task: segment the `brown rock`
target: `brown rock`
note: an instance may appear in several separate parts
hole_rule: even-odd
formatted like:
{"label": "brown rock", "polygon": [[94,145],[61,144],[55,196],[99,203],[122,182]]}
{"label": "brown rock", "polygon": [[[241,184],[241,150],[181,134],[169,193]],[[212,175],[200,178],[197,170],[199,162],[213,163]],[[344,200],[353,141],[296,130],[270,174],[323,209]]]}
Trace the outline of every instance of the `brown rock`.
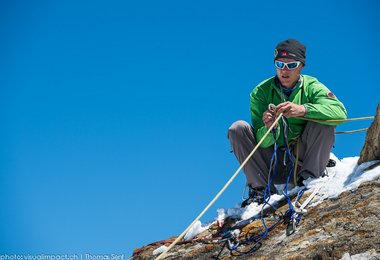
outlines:
{"label": "brown rock", "polygon": [[[357,255],[364,259],[379,259],[380,255],[380,179],[360,185],[358,189],[342,193],[338,198],[327,200],[315,207],[308,209],[295,233],[289,236],[284,235],[286,226],[280,225],[273,229],[263,241],[261,246],[257,251],[241,256],[232,256],[228,250],[224,249],[218,259],[259,259],[263,260],[272,259],[285,259],[290,260],[297,259],[341,259],[344,255],[353,256]],[[223,247],[223,243],[216,243],[198,238],[191,242],[176,245],[168,254],[167,259],[215,259]],[[167,241],[161,241],[157,243],[153,243],[137,252],[132,259],[155,259],[151,252]],[[245,227],[241,235],[260,232],[259,220]],[[250,249],[249,245],[240,249]],[[269,226],[271,220],[267,220]]]}
{"label": "brown rock", "polygon": [[375,160],[380,160],[380,103],[379,103],[374,121],[372,123],[367,132],[365,142],[360,155],[358,162],[359,166],[362,163]]}

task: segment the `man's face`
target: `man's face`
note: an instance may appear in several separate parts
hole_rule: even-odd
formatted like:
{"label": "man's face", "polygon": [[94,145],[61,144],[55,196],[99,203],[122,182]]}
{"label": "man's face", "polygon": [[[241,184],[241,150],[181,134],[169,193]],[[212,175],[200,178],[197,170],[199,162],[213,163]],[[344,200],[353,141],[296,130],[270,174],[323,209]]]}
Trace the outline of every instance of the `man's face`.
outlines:
{"label": "man's face", "polygon": [[[298,67],[292,70],[289,70],[286,66],[282,69],[276,68],[278,78],[283,86],[287,88],[292,88],[298,80],[301,72],[304,66],[302,62]],[[279,58],[278,61],[286,62],[296,62],[296,60],[289,58]]]}

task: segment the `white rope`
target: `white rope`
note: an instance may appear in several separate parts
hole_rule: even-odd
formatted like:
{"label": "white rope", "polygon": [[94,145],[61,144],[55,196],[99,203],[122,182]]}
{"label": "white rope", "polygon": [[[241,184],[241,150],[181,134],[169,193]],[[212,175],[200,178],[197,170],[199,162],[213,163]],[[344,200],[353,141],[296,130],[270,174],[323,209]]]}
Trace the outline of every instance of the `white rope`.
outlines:
{"label": "white rope", "polygon": [[176,245],[185,235],[192,227],[207,211],[215,202],[222,194],[232,182],[245,165],[253,155],[261,144],[265,139],[277,123],[282,116],[284,114],[280,113],[272,125],[251,152],[240,166],[235,172],[233,175],[224,186],[213,199],[205,208],[193,222],[183,231],[181,235],[179,235],[165,251],[156,258],[156,260],[162,259],[167,256],[168,251]]}

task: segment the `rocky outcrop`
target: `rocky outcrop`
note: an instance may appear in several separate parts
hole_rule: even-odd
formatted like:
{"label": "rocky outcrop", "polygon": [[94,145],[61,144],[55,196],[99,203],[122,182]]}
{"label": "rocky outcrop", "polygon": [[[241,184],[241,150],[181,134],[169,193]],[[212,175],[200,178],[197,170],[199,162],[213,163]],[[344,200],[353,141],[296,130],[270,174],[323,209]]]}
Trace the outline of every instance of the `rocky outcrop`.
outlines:
{"label": "rocky outcrop", "polygon": [[[237,257],[231,255],[227,249],[223,249],[220,259],[329,259],[380,259],[380,180],[375,180],[361,185],[358,189],[342,193],[338,198],[326,200],[317,206],[310,208],[303,217],[295,233],[289,236],[284,235],[286,226],[280,225],[271,231],[256,252]],[[199,235],[196,239],[176,245],[168,254],[167,259],[215,259],[222,249],[223,243],[212,242],[212,238],[220,227],[214,225],[208,230]],[[153,251],[163,245],[168,246],[174,238],[154,243],[136,251],[132,259],[154,259]],[[240,236],[257,232],[262,226],[261,221],[257,220],[243,228]]]}
{"label": "rocky outcrop", "polygon": [[[342,260],[359,259],[380,259],[380,179],[364,183],[356,190],[343,192],[338,198],[326,200],[314,207],[308,209],[308,212],[303,217],[295,233],[289,236],[285,235],[286,225],[282,223],[271,230],[255,251],[238,256],[233,255],[224,247],[225,243],[220,241],[220,236],[227,231],[235,229],[236,219],[226,219],[223,224],[217,223],[190,241],[181,241],[168,252],[166,259],[257,259],[265,260],[274,259],[286,259],[291,260],[300,259],[338,259]],[[380,160],[380,105],[379,103],[375,118],[367,132],[365,143],[362,150],[358,164],[376,160]],[[146,259],[154,259],[158,256],[152,253],[163,246],[168,246],[174,241],[176,237],[156,242],[139,249],[136,249],[131,259],[135,260]],[[238,229],[242,229],[238,237],[240,241],[252,235],[261,233],[263,229],[262,220],[256,220]],[[267,225],[270,226],[278,220],[273,216],[267,218]],[[252,244],[248,244],[244,247],[238,248],[242,251],[246,251],[252,248]],[[280,211],[285,212],[288,206],[286,204]],[[380,163],[375,163],[370,168],[377,167]]]}
{"label": "rocky outcrop", "polygon": [[362,149],[358,163],[359,165],[362,163],[375,160],[380,160],[380,102],[377,108],[375,119],[369,128],[366,135],[365,143]]}

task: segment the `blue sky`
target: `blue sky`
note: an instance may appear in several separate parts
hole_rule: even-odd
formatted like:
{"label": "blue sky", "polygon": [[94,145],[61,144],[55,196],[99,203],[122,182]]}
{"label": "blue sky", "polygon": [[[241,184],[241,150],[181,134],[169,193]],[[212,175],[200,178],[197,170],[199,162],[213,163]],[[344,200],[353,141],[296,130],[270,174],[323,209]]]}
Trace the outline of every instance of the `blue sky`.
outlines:
{"label": "blue sky", "polygon": [[[249,121],[249,94],[255,85],[274,74],[273,49],[279,41],[294,37],[307,45],[307,65],[303,72],[316,77],[331,89],[346,106],[350,117],[374,115],[379,100],[378,63],[380,59],[379,4],[376,0],[348,1],[327,1],[4,1],[0,1],[0,208],[0,253],[88,253],[101,254],[124,253],[129,256],[135,248],[181,233],[215,195],[238,167],[226,137],[228,126],[239,118]],[[231,207],[240,201],[245,179],[242,172],[202,220],[206,221],[214,219],[217,207]],[[333,152],[340,158],[359,155],[366,135],[361,134],[337,136]],[[369,126],[369,121],[341,125],[339,131]]]}

